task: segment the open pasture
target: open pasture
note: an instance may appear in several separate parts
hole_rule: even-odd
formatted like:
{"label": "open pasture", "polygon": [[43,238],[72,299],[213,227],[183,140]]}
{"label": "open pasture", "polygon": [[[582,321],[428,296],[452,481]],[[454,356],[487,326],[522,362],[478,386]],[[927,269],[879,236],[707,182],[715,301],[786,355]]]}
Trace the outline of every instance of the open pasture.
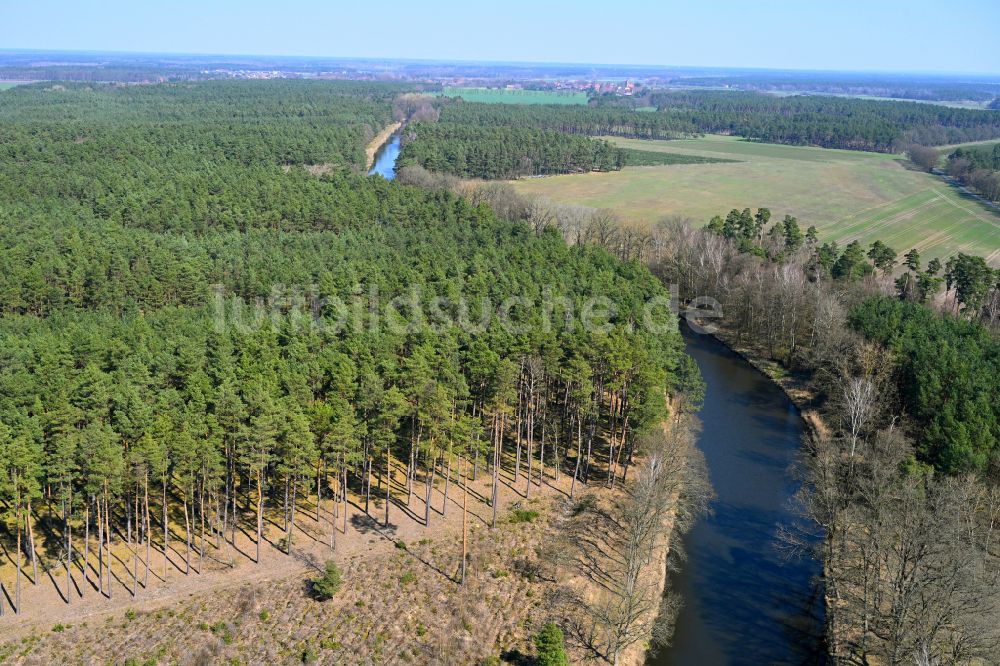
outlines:
{"label": "open pasture", "polygon": [[946,145],[942,146],[934,146],[945,155],[946,155],[958,148],[966,148],[989,147],[1000,143],[1000,139],[988,139],[985,140]]}
{"label": "open pasture", "polygon": [[993,265],[1000,265],[1000,214],[945,183],[938,177],[909,168],[901,157],[876,153],[758,143],[727,136],[708,136],[696,139],[665,141],[609,139],[626,148],[729,159],[736,162],[627,167],[619,172],[566,175],[514,181],[517,191],[561,202],[615,210],[627,222],[646,226],[666,216],[685,216],[703,225],[715,214],[725,215],[732,208],[769,207],[775,220],[789,214],[797,217],[804,228],[815,224],[822,240],[835,240],[842,244],[856,239],[867,245],[879,238],[901,253],[916,246],[926,258],[945,257],[960,251],[982,255]]}

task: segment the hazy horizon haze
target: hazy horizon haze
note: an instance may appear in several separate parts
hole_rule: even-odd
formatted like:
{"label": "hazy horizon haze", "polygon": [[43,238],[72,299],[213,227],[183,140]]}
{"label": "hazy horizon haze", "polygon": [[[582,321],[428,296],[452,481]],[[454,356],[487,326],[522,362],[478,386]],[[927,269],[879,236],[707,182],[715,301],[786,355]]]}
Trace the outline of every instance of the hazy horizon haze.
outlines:
{"label": "hazy horizon haze", "polygon": [[1000,4],[989,0],[961,0],[947,4],[923,0],[845,1],[833,7],[804,5],[783,0],[762,0],[751,8],[736,0],[717,0],[696,6],[679,2],[652,3],[624,0],[611,6],[594,1],[536,3],[512,0],[501,9],[446,0],[429,3],[411,3],[389,0],[375,7],[353,3],[299,0],[278,8],[261,0],[177,1],[168,5],[105,1],[40,0],[6,7],[7,50],[349,58],[768,69],[945,74],[1000,74],[1000,43],[995,34],[1000,21]]}

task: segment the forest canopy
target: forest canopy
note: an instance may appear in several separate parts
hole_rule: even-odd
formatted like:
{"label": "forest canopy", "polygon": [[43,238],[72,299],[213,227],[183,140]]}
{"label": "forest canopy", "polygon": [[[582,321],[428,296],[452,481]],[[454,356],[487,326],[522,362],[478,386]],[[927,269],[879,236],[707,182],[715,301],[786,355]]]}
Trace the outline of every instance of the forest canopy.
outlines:
{"label": "forest canopy", "polygon": [[[908,144],[939,145],[1000,137],[1000,113],[988,110],[960,109],[924,103],[810,95],[779,96],[752,92],[720,91],[653,91],[639,99],[596,98],[591,106],[509,105],[452,102],[442,104],[441,121],[485,127],[501,126],[546,129],[568,133],[648,139],[671,139],[702,133],[732,134],[764,142],[886,152],[900,151]],[[637,103],[655,107],[653,112],[636,112]]]}
{"label": "forest canopy", "polygon": [[463,177],[489,179],[510,179],[523,176],[618,170],[625,164],[625,154],[609,142],[547,130],[498,126],[488,127],[449,123],[417,123],[407,128],[405,144],[398,161],[401,167],[415,164],[432,171],[449,173]]}
{"label": "forest canopy", "polygon": [[[645,304],[668,293],[647,269],[595,247],[569,247],[557,232],[499,219],[490,207],[446,192],[422,190],[364,174],[366,142],[393,120],[399,84],[273,81],[185,83],[149,86],[38,84],[0,93],[0,446],[0,538],[18,567],[12,606],[20,611],[22,563],[65,571],[67,590],[72,572],[99,568],[101,594],[112,585],[110,545],[125,534],[148,549],[167,553],[171,529],[184,529],[184,573],[190,572],[198,521],[202,555],[208,530],[235,543],[237,522],[255,523],[258,562],[265,511],[280,505],[289,527],[282,549],[291,550],[297,503],[309,490],[345,498],[348,485],[372,492],[372,481],[404,466],[410,494],[420,468],[431,485],[439,466],[497,455],[514,427],[546,443],[525,455],[588,480],[604,427],[613,419],[611,481],[629,468],[637,437],[665,418],[667,394],[694,381],[673,316],[656,331],[641,327]],[[595,326],[578,316],[585,304],[603,296],[615,299]],[[343,325],[340,305],[361,300],[364,325]],[[390,326],[390,308],[412,315],[402,325]],[[507,318],[495,316],[505,301],[525,306],[506,310]],[[534,405],[529,427],[520,421],[528,404]]]}
{"label": "forest canopy", "polygon": [[893,351],[898,362],[898,383],[905,410],[913,419],[916,428],[915,439],[922,459],[947,472],[982,471],[996,454],[1000,438],[1000,403],[996,399],[1000,392],[1000,344],[981,323],[940,315],[919,304],[902,302],[888,298],[872,298],[859,305],[850,315],[850,326]]}
{"label": "forest canopy", "polygon": [[985,198],[1000,203],[1000,142],[992,146],[981,146],[965,148],[958,148],[949,155],[946,168],[949,175],[957,179],[964,184],[973,188]]}

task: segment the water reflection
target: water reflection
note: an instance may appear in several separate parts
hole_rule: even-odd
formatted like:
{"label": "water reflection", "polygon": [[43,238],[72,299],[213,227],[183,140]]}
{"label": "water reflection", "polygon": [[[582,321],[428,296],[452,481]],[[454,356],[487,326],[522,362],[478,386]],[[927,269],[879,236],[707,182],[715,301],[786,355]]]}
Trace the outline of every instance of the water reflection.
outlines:
{"label": "water reflection", "polygon": [[652,665],[777,664],[824,664],[822,598],[819,592],[820,563],[809,559],[787,559],[776,543],[779,528],[796,520],[790,502],[798,486],[788,472],[800,447],[802,424],[797,411],[784,394],[742,359],[709,336],[688,335],[687,350],[696,359],[707,385],[699,445],[704,451],[716,497],[712,515],[699,522],[684,539],[688,558],[680,571],[672,574],[673,593],[682,595],[685,604],[678,616],[673,645],[651,661]]}
{"label": "water reflection", "polygon": [[388,141],[379,148],[376,154],[373,166],[368,175],[380,174],[388,180],[392,180],[395,176],[396,171],[395,166],[400,150],[400,137],[397,135],[392,135]]}

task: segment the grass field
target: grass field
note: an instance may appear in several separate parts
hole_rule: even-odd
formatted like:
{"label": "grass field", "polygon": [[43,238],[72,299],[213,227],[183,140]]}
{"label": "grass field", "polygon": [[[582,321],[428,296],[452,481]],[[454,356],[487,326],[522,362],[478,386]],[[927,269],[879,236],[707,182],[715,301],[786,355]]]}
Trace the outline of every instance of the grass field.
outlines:
{"label": "grass field", "polygon": [[699,225],[734,208],[770,207],[775,220],[789,214],[796,216],[804,228],[815,224],[822,240],[835,240],[842,243],[857,239],[866,245],[879,238],[901,253],[915,246],[928,258],[948,256],[959,251],[985,256],[992,265],[1000,265],[1000,214],[951,187],[936,176],[908,169],[899,157],[883,154],[748,142],[736,137],[708,136],[700,139],[665,141],[611,139],[626,148],[738,160],[730,163],[686,164],[624,168],[621,172],[595,173],[528,179],[513,183],[522,193],[535,194],[555,201],[616,210],[628,222],[646,225],[666,216],[678,215],[692,218]]}
{"label": "grass field", "polygon": [[0,91],[9,89],[19,85],[18,83],[4,82],[0,82]]}
{"label": "grass field", "polygon": [[582,92],[523,90],[516,90],[481,88],[445,88],[439,95],[451,97],[460,97],[469,102],[519,104],[586,105],[588,101],[587,93]]}
{"label": "grass field", "polygon": [[1000,143],[1000,139],[990,139],[986,140],[940,146],[934,147],[942,152],[943,155],[946,155],[958,148],[982,147],[987,146],[992,146]]}

